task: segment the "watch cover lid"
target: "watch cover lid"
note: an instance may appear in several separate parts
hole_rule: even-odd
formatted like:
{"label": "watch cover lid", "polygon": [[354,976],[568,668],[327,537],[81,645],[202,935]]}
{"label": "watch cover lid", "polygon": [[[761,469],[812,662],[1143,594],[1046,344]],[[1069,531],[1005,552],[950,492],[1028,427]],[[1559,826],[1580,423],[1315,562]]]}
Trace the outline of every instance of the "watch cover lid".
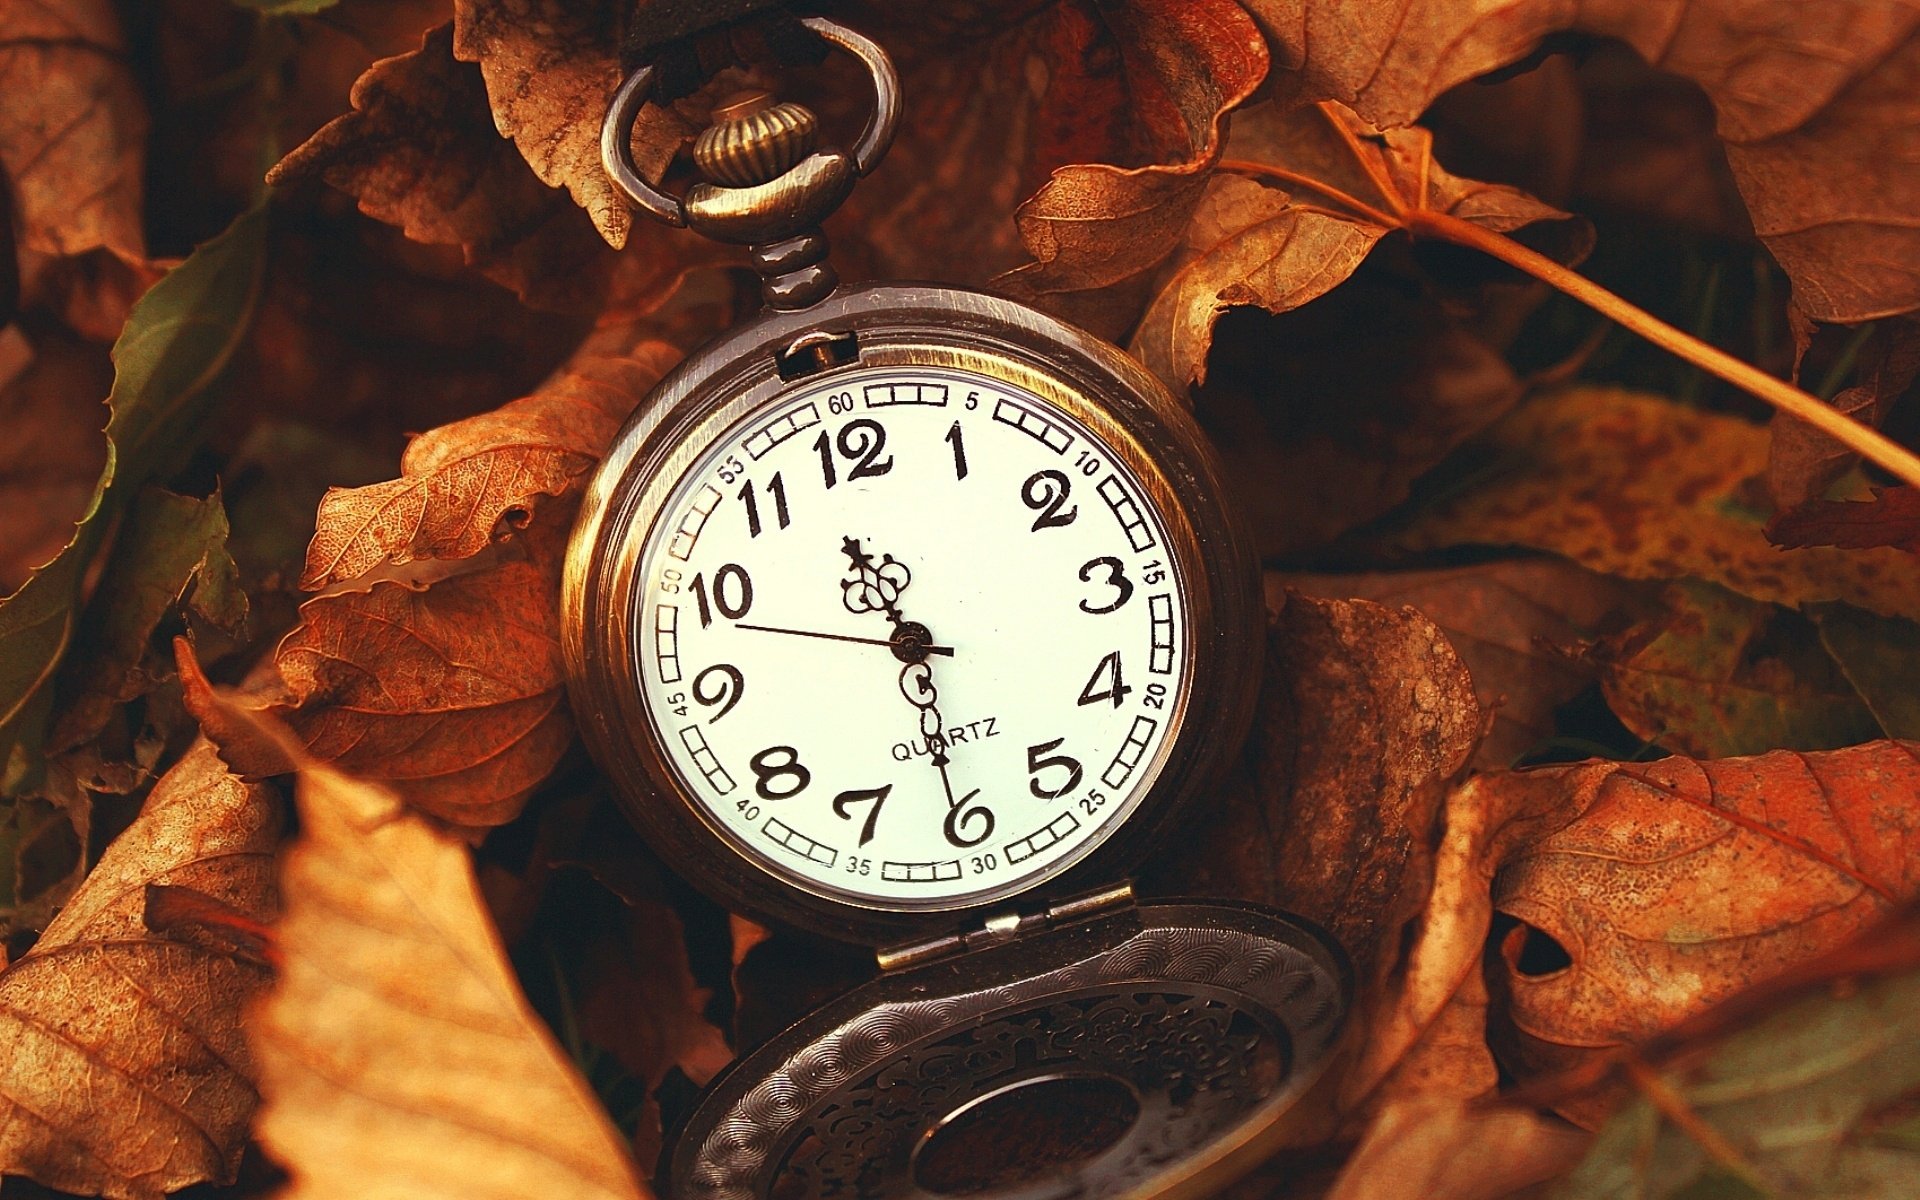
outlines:
{"label": "watch cover lid", "polygon": [[1344,956],[1321,932],[1271,909],[1178,901],[1125,909],[879,978],[818,1009],[721,1074],[683,1126],[664,1163],[667,1195],[694,1200],[826,1197],[1166,1197],[1204,1195],[1253,1168],[1283,1142],[1303,1099],[1325,1075],[1346,1031],[1353,982]]}

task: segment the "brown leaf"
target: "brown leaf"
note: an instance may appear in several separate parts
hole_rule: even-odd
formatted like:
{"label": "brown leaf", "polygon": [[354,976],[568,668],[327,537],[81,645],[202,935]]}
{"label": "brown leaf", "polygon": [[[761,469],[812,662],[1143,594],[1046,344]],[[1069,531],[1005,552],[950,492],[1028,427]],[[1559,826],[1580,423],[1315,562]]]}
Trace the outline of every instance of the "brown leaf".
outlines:
{"label": "brown leaf", "polygon": [[30,339],[15,326],[0,332],[0,357],[6,382],[0,386],[0,423],[10,434],[0,445],[0,494],[6,498],[9,519],[0,525],[0,594],[10,594],[39,566],[51,560],[74,537],[74,526],[84,513],[99,480],[108,447],[103,431],[108,415],[104,402],[113,381],[106,349],[51,330]]}
{"label": "brown leaf", "polygon": [[1266,580],[1270,604],[1284,587],[1327,598],[1355,598],[1416,609],[1442,632],[1470,671],[1481,709],[1491,715],[1491,727],[1474,755],[1473,765],[1481,770],[1507,766],[1556,735],[1553,711],[1595,681],[1596,669],[1572,655],[1576,645],[1598,636],[1636,604],[1637,588],[1553,557],[1492,562],[1446,569],[1342,575],[1268,573]]}
{"label": "brown leaf", "polygon": [[[1243,181],[1224,177],[1212,184],[1213,206],[1188,232],[1191,257],[1161,290],[1133,338],[1132,351],[1176,391],[1206,379],[1206,357],[1216,319],[1229,306],[1256,306],[1277,314],[1297,308],[1342,284],[1386,232],[1405,227],[1409,211],[1448,214],[1501,233],[1571,217],[1513,188],[1460,179],[1433,161],[1431,132],[1421,128],[1378,131],[1338,104],[1324,103],[1291,112],[1268,104],[1238,115],[1228,150],[1232,167],[1291,191],[1246,186]],[[1584,256],[1591,234],[1577,221],[1569,230],[1562,256],[1571,260]]]}
{"label": "brown leaf", "polygon": [[623,279],[626,291],[664,294],[679,263],[660,254],[615,255],[569,197],[546,186],[488,119],[486,93],[479,68],[453,59],[451,26],[430,30],[419,49],[374,63],[354,85],[351,100],[355,111],[334,120],[274,167],[268,180],[279,185],[317,176],[355,197],[365,214],[399,227],[416,241],[461,246],[468,263],[536,307],[567,311],[591,309],[606,301],[616,271],[641,265],[645,277]]}
{"label": "brown leaf", "polygon": [[[1831,370],[1835,364],[1818,361],[1827,344],[1845,336],[1833,358],[1858,352],[1852,373],[1855,383],[1835,393],[1829,402],[1833,408],[1878,429],[1920,374],[1920,318],[1895,318],[1858,330],[1815,326],[1793,309],[1788,312],[1796,346],[1794,377],[1810,388],[1816,365]],[[1818,499],[1843,474],[1859,465],[1859,455],[1806,423],[1778,412],[1773,419],[1767,478],[1769,492],[1780,509],[1788,510]]]}
{"label": "brown leaf", "polygon": [[[1172,249],[1204,191],[1223,144],[1226,112],[1244,102],[1267,74],[1267,54],[1257,29],[1238,5],[1190,0],[1152,0],[1104,9],[1100,18],[1117,47],[1132,103],[1123,110],[1140,122],[1152,156],[1144,166],[1098,153],[1060,167],[1019,205],[1014,217],[1025,249],[1035,261],[998,278],[997,286],[1016,297],[1073,316],[1094,316],[1083,293],[1119,287],[1144,278]],[[1114,337],[1131,324],[1131,312],[1099,323]],[[1145,147],[1131,146],[1127,158],[1138,156]],[[967,148],[949,144],[947,156]]]}
{"label": "brown leaf", "polygon": [[[1823,754],[1776,753],[1709,763],[1670,759],[1640,767],[1595,764],[1488,782],[1486,788],[1582,797],[1561,811],[1572,820],[1503,860],[1492,899],[1500,911],[1523,922],[1504,938],[1496,991],[1496,1047],[1507,1064],[1522,1076],[1571,1064],[1606,1047],[1642,1040],[1703,1007],[1839,944],[1920,887],[1920,818],[1910,801],[1920,790],[1920,755],[1910,743],[1881,742]],[[1545,935],[1568,955],[1568,965],[1544,972],[1531,961],[1528,942]]]}
{"label": "brown leaf", "polygon": [[1149,882],[1181,894],[1233,896],[1281,907],[1327,927],[1352,955],[1361,979],[1370,979],[1384,944],[1396,937],[1407,863],[1428,834],[1447,784],[1467,765],[1482,725],[1468,674],[1440,631],[1412,608],[1392,609],[1361,600],[1330,601],[1289,594],[1269,630],[1264,690],[1242,767],[1215,802],[1204,830],[1153,867]]}
{"label": "brown leaf", "polygon": [[1765,529],[1768,539],[1783,547],[1833,546],[1848,549],[1892,547],[1920,555],[1920,488],[1873,488],[1871,501],[1817,501],[1776,517]]}
{"label": "brown leaf", "polygon": [[0,21],[0,90],[10,98],[0,115],[0,164],[4,164],[13,196],[15,228],[25,249],[69,257],[101,247],[130,262],[146,257],[141,223],[143,146],[148,120],[118,17],[109,0],[51,0],[9,5]]}
{"label": "brown leaf", "polygon": [[1915,97],[1920,95],[1920,13],[1861,1],[1799,11],[1783,22],[1779,9],[1745,0],[1665,0],[1633,5],[1564,5],[1545,0],[1487,6],[1464,19],[1456,6],[1431,0],[1359,5],[1342,0],[1252,0],[1249,7],[1275,47],[1275,93],[1292,102],[1335,98],[1382,126],[1407,125],[1445,88],[1524,58],[1550,33],[1567,30],[1622,39],[1657,67],[1698,82],[1717,109],[1719,135],[1757,232],[1793,280],[1796,305],[1820,321],[1856,322],[1920,307],[1920,271],[1914,270],[1920,164],[1883,148],[1915,123]]}
{"label": "brown leaf", "polygon": [[[576,203],[585,208],[608,245],[624,247],[634,217],[601,166],[599,140],[607,105],[622,78],[618,58],[625,8],[605,3],[566,3],[561,0],[456,0],[452,51],[457,60],[479,64],[499,134],[513,140],[542,183],[568,189]],[[691,129],[675,121],[669,110],[650,105],[645,118],[661,127],[643,130],[640,138],[652,152],[640,158],[642,170],[661,168]]]}
{"label": "brown leaf", "polygon": [[1491,1200],[1558,1176],[1578,1160],[1590,1140],[1584,1133],[1564,1123],[1517,1106],[1470,1106],[1451,1096],[1418,1096],[1385,1105],[1349,1159],[1325,1200]]}
{"label": "brown leaf", "polygon": [[268,920],[276,906],[272,857],[280,825],[271,793],[229,777],[212,747],[201,741],[161,780],[137,821],[113,843],[81,889],[27,955],[0,974],[0,1171],[30,1176],[63,1191],[147,1200],[203,1180],[230,1182],[238,1165],[255,1099],[252,1058],[238,1031],[240,1008],[268,982],[259,965],[152,932],[144,924],[145,886],[157,883],[190,887],[232,905],[256,920]]}
{"label": "brown leaf", "polygon": [[1880,614],[1912,613],[1920,594],[1920,562],[1896,550],[1776,549],[1761,532],[1763,513],[1754,507],[1766,461],[1767,431],[1736,419],[1684,408],[1658,398],[1609,388],[1579,387],[1540,396],[1510,413],[1484,435],[1479,473],[1387,537],[1399,548],[1424,549],[1466,545],[1519,545],[1563,555],[1596,571],[1638,579],[1701,578],[1758,600],[1793,606],[1812,601],[1839,600]]}
{"label": "brown leaf", "polygon": [[[570,745],[573,728],[565,710],[555,585],[546,573],[523,559],[509,559],[420,588],[392,582],[375,583],[369,591],[322,595],[301,606],[302,623],[281,642],[275,658],[290,694],[289,703],[276,709],[316,759],[390,785],[409,805],[458,826],[481,827],[509,821]],[[275,771],[276,763],[242,769]]]}
{"label": "brown leaf", "polygon": [[645,1195],[618,1133],[525,1001],[485,911],[464,846],[407,811],[398,796],[320,765],[308,765],[297,790],[303,834],[284,862],[285,914],[275,932],[285,966],[270,996],[250,1014],[246,1033],[260,1064],[263,1105],[256,1128],[261,1144],[293,1175],[288,1197],[523,1197],[541,1195],[637,1199]]}
{"label": "brown leaf", "polygon": [[594,464],[615,431],[680,354],[665,343],[646,342],[629,356],[580,359],[529,396],[491,412],[436,429],[413,440],[402,460],[403,479],[358,488],[330,490],[321,503],[300,586],[311,590],[364,574],[378,564],[470,557],[489,545],[501,524],[524,527],[539,496],[558,496]]}

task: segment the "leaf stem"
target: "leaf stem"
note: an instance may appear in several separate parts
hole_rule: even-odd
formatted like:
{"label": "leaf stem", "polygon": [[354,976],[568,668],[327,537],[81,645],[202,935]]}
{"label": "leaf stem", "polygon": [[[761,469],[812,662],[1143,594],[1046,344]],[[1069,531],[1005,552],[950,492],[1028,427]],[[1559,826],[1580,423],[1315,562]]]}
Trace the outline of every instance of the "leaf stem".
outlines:
{"label": "leaf stem", "polygon": [[1218,162],[1218,169],[1232,173],[1255,178],[1267,178],[1312,190],[1350,209],[1354,214],[1389,228],[1401,228],[1404,223],[1401,219],[1371,206],[1337,187],[1303,174],[1281,167],[1247,160],[1225,159]]}
{"label": "leaf stem", "polygon": [[1477,249],[1554,287],[1667,350],[1827,434],[1910,484],[1920,487],[1920,458],[1870,427],[1860,424],[1814,397],[1666,323],[1558,263],[1501,234],[1448,214],[1426,209],[1412,209],[1397,222],[1417,236],[1428,236]]}

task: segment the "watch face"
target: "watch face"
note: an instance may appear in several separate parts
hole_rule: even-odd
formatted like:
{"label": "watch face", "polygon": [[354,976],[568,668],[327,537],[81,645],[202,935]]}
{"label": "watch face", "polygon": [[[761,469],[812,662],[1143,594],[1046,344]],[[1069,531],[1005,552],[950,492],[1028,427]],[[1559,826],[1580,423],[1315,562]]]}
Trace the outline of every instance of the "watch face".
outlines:
{"label": "watch face", "polygon": [[1054,403],[999,379],[944,368],[880,367],[843,372],[795,389],[724,434],[690,462],[648,535],[638,566],[633,643],[652,739],[704,821],[765,870],[818,894],[871,907],[911,910],[957,907],[1025,889],[1079,860],[1125,821],[1155,780],[1184,716],[1190,679],[1189,607],[1157,504],[1117,447]]}

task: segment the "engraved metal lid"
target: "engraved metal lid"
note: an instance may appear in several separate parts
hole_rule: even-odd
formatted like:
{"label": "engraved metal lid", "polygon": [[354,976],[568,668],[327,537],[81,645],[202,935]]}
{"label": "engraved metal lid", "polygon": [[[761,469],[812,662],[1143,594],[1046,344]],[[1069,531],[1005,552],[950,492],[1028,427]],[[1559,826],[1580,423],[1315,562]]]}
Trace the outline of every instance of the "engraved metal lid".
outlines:
{"label": "engraved metal lid", "polygon": [[1280,1144],[1300,1101],[1326,1073],[1346,1032],[1352,983],[1345,957],[1321,932],[1270,909],[1176,902],[1128,909],[877,979],[800,1021],[720,1076],[682,1129],[667,1159],[666,1192],[688,1200],[990,1196],[1034,1200],[1080,1196],[1168,1197],[1206,1194],[1257,1165]]}

